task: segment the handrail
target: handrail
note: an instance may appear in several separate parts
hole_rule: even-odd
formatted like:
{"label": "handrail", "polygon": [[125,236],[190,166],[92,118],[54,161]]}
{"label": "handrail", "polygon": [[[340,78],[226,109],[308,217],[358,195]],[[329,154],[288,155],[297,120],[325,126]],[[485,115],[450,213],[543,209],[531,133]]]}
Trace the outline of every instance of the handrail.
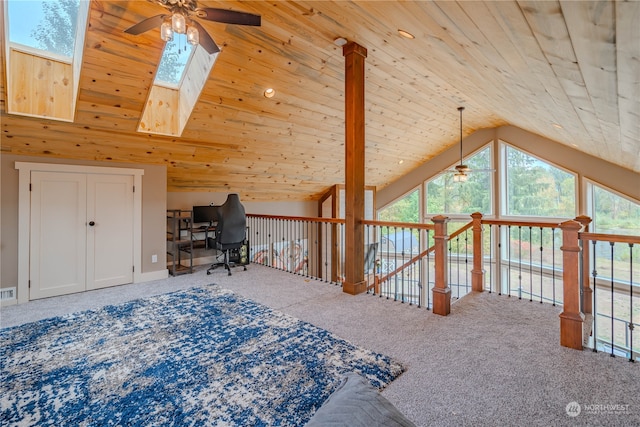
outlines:
{"label": "handrail", "polygon": [[433,252],[435,249],[435,245],[427,249],[426,249],[421,253],[415,256],[404,264],[398,267],[392,272],[384,276],[379,279],[379,283],[382,283],[386,281],[391,277],[395,275],[401,271],[405,268],[413,264],[421,259],[426,256],[429,252]]}
{"label": "handrail", "polygon": [[473,222],[470,222],[465,225],[451,234],[448,238],[450,240],[458,236],[469,229],[473,226]]}
{"label": "handrail", "polygon": [[[379,279],[379,282],[382,283],[386,281],[391,277],[423,258],[430,252],[435,252],[435,244],[425,250],[394,270],[394,271]],[[458,236],[469,229],[473,226],[473,222],[469,222],[449,236],[449,240]]]}
{"label": "handrail", "polygon": [[344,224],[346,219],[336,218],[310,217],[287,216],[277,215],[250,214],[249,213],[245,215],[248,217],[271,219],[288,220],[295,221],[316,222],[320,222],[338,224]]}
{"label": "handrail", "polygon": [[[410,228],[420,230],[435,230],[435,224],[413,223],[384,221],[364,220],[360,222],[364,225],[383,227]],[[421,253],[415,256],[410,260],[404,264],[398,267],[393,271],[378,279],[377,280],[378,283],[383,283],[391,277],[417,261],[427,255],[428,252],[432,252],[435,248],[435,246],[427,249]],[[372,289],[375,285],[369,285],[367,289],[368,290]]]}
{"label": "handrail", "polygon": [[542,222],[520,221],[505,220],[491,219],[482,219],[481,222],[483,224],[505,226],[515,226],[530,227],[553,228],[558,228],[560,223],[556,222]]}
{"label": "handrail", "polygon": [[434,224],[415,223],[397,222],[382,221],[368,220],[363,220],[360,222],[364,225],[393,227],[400,228],[411,228],[423,230],[434,230],[435,228]]}
{"label": "handrail", "polygon": [[579,239],[584,240],[599,241],[610,242],[623,243],[636,244],[640,244],[640,236],[611,234],[593,233],[584,232],[579,234]]}

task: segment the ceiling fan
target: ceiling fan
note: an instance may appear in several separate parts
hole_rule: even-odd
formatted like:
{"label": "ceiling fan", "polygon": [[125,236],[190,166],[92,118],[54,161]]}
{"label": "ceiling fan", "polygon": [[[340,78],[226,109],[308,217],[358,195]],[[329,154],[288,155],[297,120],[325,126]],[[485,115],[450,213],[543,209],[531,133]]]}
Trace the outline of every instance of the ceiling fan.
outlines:
{"label": "ceiling fan", "polygon": [[211,37],[197,20],[191,18],[197,18],[221,23],[252,26],[261,26],[261,16],[249,13],[217,8],[199,8],[196,0],[147,0],[165,8],[170,14],[161,14],[145,19],[123,31],[129,34],[138,35],[155,28],[161,27],[161,38],[166,41],[172,40],[174,33],[185,34],[189,43],[193,45],[200,44],[209,54],[218,53],[220,49]]}
{"label": "ceiling fan", "polygon": [[466,107],[458,107],[458,111],[460,112],[460,141],[459,145],[460,151],[460,163],[454,167],[455,168],[447,172],[454,172],[453,181],[456,182],[466,182],[468,178],[467,173],[474,172],[493,172],[493,169],[472,169],[467,165],[463,164],[463,160],[462,141],[463,137],[462,120],[462,113]]}

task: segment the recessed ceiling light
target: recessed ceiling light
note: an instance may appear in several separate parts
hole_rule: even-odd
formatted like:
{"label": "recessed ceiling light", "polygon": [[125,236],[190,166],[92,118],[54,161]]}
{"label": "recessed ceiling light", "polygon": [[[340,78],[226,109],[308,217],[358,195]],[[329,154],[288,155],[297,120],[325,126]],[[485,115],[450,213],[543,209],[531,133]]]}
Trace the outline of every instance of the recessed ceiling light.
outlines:
{"label": "recessed ceiling light", "polygon": [[403,37],[409,39],[415,39],[415,36],[412,34],[404,30],[400,29],[398,29],[398,33]]}
{"label": "recessed ceiling light", "polygon": [[563,128],[560,124],[556,123],[552,123],[552,126],[558,129],[563,129]]}
{"label": "recessed ceiling light", "polygon": [[339,38],[334,39],[334,44],[339,47],[341,47],[347,44],[347,40],[346,39],[342,37],[337,37]]}
{"label": "recessed ceiling light", "polygon": [[264,92],[264,96],[267,98],[272,98],[275,94],[275,90],[272,88],[267,88]]}
{"label": "recessed ceiling light", "polygon": [[403,164],[404,162],[404,160],[402,159],[400,160],[399,160],[398,164]]}

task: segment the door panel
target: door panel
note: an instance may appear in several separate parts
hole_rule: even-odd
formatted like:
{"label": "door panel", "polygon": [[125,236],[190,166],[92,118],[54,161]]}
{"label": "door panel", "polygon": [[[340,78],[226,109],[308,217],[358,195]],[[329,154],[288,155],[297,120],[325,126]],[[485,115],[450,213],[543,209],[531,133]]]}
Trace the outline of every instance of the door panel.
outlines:
{"label": "door panel", "polygon": [[87,228],[87,289],[95,289],[133,282],[133,176],[121,175],[87,175],[87,220],[90,224],[93,220],[94,225]]}
{"label": "door panel", "polygon": [[86,273],[86,181],[85,174],[45,172],[33,171],[31,175],[32,190],[31,195],[30,272],[30,299],[35,299],[83,291],[85,287]]}

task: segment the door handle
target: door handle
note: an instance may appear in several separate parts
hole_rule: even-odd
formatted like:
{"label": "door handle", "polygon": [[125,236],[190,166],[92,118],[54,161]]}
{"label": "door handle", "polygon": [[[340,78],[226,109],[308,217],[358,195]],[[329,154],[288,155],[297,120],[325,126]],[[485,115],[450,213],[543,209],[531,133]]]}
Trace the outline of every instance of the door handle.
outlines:
{"label": "door handle", "polygon": [[89,224],[89,226],[94,226],[95,224],[95,222],[94,221],[90,221]]}

